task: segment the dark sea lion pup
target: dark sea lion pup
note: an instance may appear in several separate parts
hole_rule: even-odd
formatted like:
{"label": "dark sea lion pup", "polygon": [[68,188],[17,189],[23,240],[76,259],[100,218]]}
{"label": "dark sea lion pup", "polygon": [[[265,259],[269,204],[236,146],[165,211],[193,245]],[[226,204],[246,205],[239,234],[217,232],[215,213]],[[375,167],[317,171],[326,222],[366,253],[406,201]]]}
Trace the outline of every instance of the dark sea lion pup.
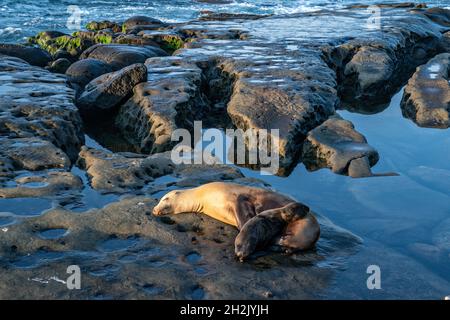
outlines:
{"label": "dark sea lion pup", "polygon": [[[235,240],[235,254],[242,262],[255,251],[265,247],[271,243],[275,238],[283,233],[277,242],[287,247],[292,250],[309,248],[317,241],[320,228],[317,222],[317,227],[312,223],[307,223],[305,217],[309,214],[309,208],[301,203],[293,202],[283,207],[269,210],[262,212],[245,223]],[[283,231],[289,229],[289,234]],[[292,224],[304,220],[302,223]],[[293,226],[288,228],[291,224]]]}

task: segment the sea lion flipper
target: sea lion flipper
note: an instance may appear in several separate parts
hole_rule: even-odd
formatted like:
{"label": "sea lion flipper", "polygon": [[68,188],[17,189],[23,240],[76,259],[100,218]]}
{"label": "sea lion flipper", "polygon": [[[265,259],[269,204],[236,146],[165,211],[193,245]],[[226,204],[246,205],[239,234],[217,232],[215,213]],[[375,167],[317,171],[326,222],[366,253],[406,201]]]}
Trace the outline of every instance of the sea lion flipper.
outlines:
{"label": "sea lion flipper", "polygon": [[237,206],[235,211],[235,215],[238,229],[239,229],[240,231],[247,221],[256,216],[256,212],[255,207],[252,201],[250,201],[249,197],[245,195],[239,195],[237,201]]}

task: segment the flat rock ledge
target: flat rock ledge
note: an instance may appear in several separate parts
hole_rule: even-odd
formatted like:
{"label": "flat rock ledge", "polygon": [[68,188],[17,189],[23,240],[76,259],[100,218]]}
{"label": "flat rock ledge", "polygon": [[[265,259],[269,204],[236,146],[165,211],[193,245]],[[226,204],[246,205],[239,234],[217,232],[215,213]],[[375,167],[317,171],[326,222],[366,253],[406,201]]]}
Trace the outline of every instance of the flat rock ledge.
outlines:
{"label": "flat rock ledge", "polygon": [[438,55],[425,64],[420,66],[409,81],[405,89],[401,104],[403,116],[412,120],[418,125],[422,127],[441,128],[446,128],[450,127],[450,86],[449,82],[450,78],[450,53],[444,53]]}
{"label": "flat rock ledge", "polygon": [[[17,140],[15,144],[1,143],[0,151],[4,156],[13,155],[18,153],[1,150],[6,148],[10,150],[11,146],[17,149],[26,146],[29,157],[25,154],[22,158],[30,157],[27,162],[35,160],[41,163],[33,165],[17,161],[17,155],[14,163],[18,169],[22,167],[36,167],[45,166],[44,162],[48,162],[48,166],[56,162],[62,162],[62,166],[70,165],[67,158],[74,162],[77,158],[79,150],[84,141],[84,136],[82,132],[82,122],[77,108],[74,104],[74,91],[67,85],[65,76],[50,73],[43,69],[29,65],[27,62],[18,58],[0,55],[0,90],[1,94],[0,107],[0,134],[2,139],[30,139],[28,140]],[[47,157],[42,151],[44,147],[49,151]],[[55,156],[64,159],[55,161]],[[41,159],[35,159],[39,153]]]}
{"label": "flat rock ledge", "polygon": [[[103,208],[78,214],[62,209],[52,210],[39,217],[28,219],[0,231],[0,299],[47,299],[51,298],[66,299],[135,299],[261,299],[316,298],[326,291],[335,271],[327,266],[339,264],[346,257],[353,254],[360,244],[360,239],[348,232],[335,226],[325,218],[319,218],[322,226],[322,236],[316,250],[290,255],[266,252],[262,256],[243,264],[234,259],[234,240],[238,230],[202,215],[187,214],[166,218],[156,218],[150,214],[156,202],[154,198],[140,196],[127,198]],[[56,281],[67,279],[67,265],[79,264],[82,274],[82,290],[67,290],[65,283]]]}

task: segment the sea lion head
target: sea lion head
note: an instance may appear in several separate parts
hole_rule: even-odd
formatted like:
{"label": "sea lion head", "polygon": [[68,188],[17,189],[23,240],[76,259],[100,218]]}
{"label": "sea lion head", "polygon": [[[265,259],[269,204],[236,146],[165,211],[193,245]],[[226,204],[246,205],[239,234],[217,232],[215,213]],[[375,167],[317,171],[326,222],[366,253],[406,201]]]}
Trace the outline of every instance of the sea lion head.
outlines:
{"label": "sea lion head", "polygon": [[244,261],[255,251],[256,247],[256,238],[249,235],[248,230],[244,230],[244,232],[241,231],[235,239],[235,254],[238,259],[242,262]]}
{"label": "sea lion head", "polygon": [[154,207],[153,211],[153,215],[158,216],[162,216],[176,213],[177,209],[175,205],[178,201],[177,201],[181,194],[181,191],[177,190],[173,190],[168,193],[161,198],[158,204]]}
{"label": "sea lion head", "polygon": [[298,202],[292,202],[285,206],[285,207],[281,208],[281,218],[288,223],[305,217],[308,213],[310,211],[309,207]]}
{"label": "sea lion head", "polygon": [[311,249],[316,243],[320,236],[320,226],[313,214],[308,213],[305,217],[292,222],[288,224],[283,235],[279,240],[278,244],[286,248],[286,251],[291,252],[298,250],[304,250]]}

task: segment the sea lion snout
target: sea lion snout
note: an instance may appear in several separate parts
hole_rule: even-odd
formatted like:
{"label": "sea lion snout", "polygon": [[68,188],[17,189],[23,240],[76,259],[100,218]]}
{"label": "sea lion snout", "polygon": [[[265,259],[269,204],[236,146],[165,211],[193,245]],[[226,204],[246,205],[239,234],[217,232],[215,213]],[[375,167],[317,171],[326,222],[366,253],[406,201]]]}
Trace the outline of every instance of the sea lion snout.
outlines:
{"label": "sea lion snout", "polygon": [[255,247],[255,246],[252,241],[249,241],[247,234],[244,232],[243,234],[241,231],[235,239],[235,254],[238,259],[242,262],[246,260],[250,254],[254,251]]}
{"label": "sea lion snout", "polygon": [[170,204],[162,202],[161,201],[158,205],[153,208],[153,215],[156,216],[162,216],[172,214],[174,210]]}
{"label": "sea lion snout", "polygon": [[153,215],[158,216],[173,214],[175,210],[174,205],[174,196],[176,196],[178,191],[173,191],[168,193],[160,199],[159,203],[153,208]]}

